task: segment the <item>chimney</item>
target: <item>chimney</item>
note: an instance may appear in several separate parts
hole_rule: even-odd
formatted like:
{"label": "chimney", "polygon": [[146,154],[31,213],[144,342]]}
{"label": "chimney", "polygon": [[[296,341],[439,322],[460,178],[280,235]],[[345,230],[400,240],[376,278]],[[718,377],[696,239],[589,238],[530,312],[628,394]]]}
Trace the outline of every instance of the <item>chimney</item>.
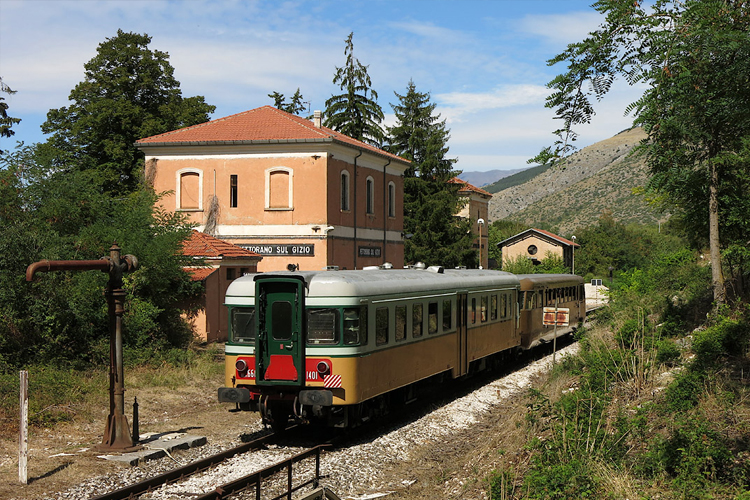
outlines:
{"label": "chimney", "polygon": [[321,126],[322,114],[320,110],[315,110],[314,113],[313,122],[315,127],[317,128],[321,128]]}

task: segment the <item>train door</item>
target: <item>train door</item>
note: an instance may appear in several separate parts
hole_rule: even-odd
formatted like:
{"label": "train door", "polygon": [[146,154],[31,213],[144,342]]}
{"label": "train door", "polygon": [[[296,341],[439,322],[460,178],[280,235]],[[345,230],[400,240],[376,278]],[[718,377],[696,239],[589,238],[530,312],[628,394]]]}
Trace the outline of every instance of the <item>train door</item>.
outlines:
{"label": "train door", "polygon": [[278,278],[264,279],[260,277],[256,279],[257,328],[256,335],[256,384],[261,385],[302,385],[305,379],[304,372],[304,351],[305,347],[304,330],[305,315],[304,280],[292,278]]}
{"label": "train door", "polygon": [[458,293],[457,298],[457,357],[455,375],[456,377],[464,375],[468,372],[468,356],[467,352],[468,348],[468,297],[467,293]]}

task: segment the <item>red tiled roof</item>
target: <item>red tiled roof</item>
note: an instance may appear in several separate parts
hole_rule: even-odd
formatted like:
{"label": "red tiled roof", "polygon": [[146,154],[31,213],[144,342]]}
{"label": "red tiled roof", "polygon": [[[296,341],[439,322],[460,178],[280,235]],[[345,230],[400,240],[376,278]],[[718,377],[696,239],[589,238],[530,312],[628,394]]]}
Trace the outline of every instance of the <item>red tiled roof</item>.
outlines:
{"label": "red tiled roof", "polygon": [[318,128],[311,121],[283,111],[271,106],[265,106],[185,128],[137,140],[136,144],[146,146],[150,145],[224,143],[242,143],[329,142],[336,141],[406,163],[410,163],[405,159],[397,156],[323,126]]}
{"label": "red tiled roof", "polygon": [[572,241],[555,234],[547,231],[534,228],[530,228],[502,241],[498,243],[498,246],[505,246],[504,243],[520,239],[524,236],[531,232],[535,232],[546,236],[552,239],[570,246],[576,247],[580,247],[580,245]]}
{"label": "red tiled roof", "polygon": [[203,267],[201,268],[183,268],[184,271],[191,275],[191,281],[203,281],[216,271],[219,269],[217,268],[211,268]]}
{"label": "red tiled roof", "polygon": [[193,230],[191,236],[183,245],[183,254],[187,256],[196,257],[216,258],[220,257],[233,258],[243,258],[260,259],[261,255],[198,231]]}
{"label": "red tiled roof", "polygon": [[550,232],[543,230],[532,228],[533,230],[546,235],[554,239],[564,243],[571,246],[579,247],[580,245],[572,241]]}
{"label": "red tiled roof", "polygon": [[453,177],[449,182],[461,185],[460,191],[469,191],[477,193],[488,197],[492,197],[492,194],[480,188],[476,187],[469,183],[457,177]]}

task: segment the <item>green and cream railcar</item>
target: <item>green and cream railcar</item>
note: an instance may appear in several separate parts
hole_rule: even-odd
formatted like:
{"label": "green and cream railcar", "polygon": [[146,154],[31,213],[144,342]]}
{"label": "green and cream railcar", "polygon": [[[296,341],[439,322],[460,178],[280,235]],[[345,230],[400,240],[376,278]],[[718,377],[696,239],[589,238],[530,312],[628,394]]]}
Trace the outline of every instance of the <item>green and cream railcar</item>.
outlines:
{"label": "green and cream railcar", "polygon": [[485,270],[448,270],[429,268],[425,269],[300,272],[284,272],[247,275],[234,281],[227,290],[226,299],[230,317],[229,340],[226,345],[226,384],[219,391],[219,401],[238,403],[241,409],[261,411],[265,421],[277,426],[285,425],[290,415],[301,421],[320,418],[332,425],[350,425],[378,411],[393,392],[442,373],[458,378],[484,363],[491,356],[519,345],[521,340],[517,319],[519,279],[510,273]]}
{"label": "green and cream railcar", "polygon": [[[534,348],[537,344],[551,341],[555,335],[560,336],[573,332],[584,320],[586,313],[583,278],[579,276],[566,274],[527,274],[517,276],[520,282],[519,306],[520,312],[521,347],[525,349]],[[554,308],[565,309],[569,310],[569,325],[564,327],[545,326],[543,321],[544,315],[544,308]]]}

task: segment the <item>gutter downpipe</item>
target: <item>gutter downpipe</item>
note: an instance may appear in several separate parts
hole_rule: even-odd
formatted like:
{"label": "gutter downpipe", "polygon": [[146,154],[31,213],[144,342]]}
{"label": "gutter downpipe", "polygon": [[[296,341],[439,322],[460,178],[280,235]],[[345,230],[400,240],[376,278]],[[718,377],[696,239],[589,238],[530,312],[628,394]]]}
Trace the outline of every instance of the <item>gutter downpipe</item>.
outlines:
{"label": "gutter downpipe", "polygon": [[356,270],[357,268],[357,258],[358,254],[357,243],[357,221],[358,203],[357,192],[358,178],[357,159],[363,154],[363,150],[359,150],[359,152],[354,158],[354,226],[354,233],[353,250],[354,264],[353,269]]}
{"label": "gutter downpipe", "polygon": [[387,228],[389,204],[388,195],[389,189],[388,189],[386,173],[387,168],[390,164],[391,160],[389,159],[387,164],[384,165],[383,175],[384,187],[384,218],[383,227],[384,231],[383,240],[383,249],[382,253],[383,265],[387,262],[386,256],[387,240]]}

